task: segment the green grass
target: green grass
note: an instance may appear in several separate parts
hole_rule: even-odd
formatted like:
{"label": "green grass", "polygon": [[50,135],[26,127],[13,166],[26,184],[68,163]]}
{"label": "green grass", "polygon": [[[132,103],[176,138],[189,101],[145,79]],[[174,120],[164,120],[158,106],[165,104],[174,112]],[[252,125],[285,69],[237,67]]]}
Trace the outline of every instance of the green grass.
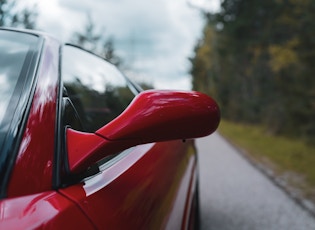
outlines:
{"label": "green grass", "polygon": [[234,144],[245,151],[251,158],[269,167],[279,176],[290,173],[298,176],[303,181],[303,185],[300,185],[300,189],[308,196],[314,195],[315,187],[315,147],[308,145],[301,140],[287,138],[279,136],[275,136],[268,134],[262,126],[255,126],[232,123],[222,120],[219,129],[220,134],[225,137]]}

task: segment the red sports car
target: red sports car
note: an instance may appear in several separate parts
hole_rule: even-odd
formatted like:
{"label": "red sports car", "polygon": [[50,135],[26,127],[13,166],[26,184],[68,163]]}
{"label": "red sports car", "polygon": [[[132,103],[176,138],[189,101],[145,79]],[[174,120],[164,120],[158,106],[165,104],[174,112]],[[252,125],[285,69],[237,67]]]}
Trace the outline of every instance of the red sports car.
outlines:
{"label": "red sports car", "polygon": [[0,197],[0,229],[173,229],[192,229],[198,226],[198,176],[197,159],[193,138],[209,135],[216,130],[220,119],[219,109],[214,100],[203,94],[194,92],[150,90],[144,91],[105,60],[97,56],[72,45],[65,45],[48,35],[39,32],[8,29],[0,29]]}

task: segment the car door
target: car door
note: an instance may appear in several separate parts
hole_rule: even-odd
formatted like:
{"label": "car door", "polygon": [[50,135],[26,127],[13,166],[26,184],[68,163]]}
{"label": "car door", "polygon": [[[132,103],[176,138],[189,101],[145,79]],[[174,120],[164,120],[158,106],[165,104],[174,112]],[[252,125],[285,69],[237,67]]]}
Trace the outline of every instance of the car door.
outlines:
{"label": "car door", "polygon": [[94,226],[78,206],[59,192],[52,188],[54,161],[55,134],[59,78],[58,69],[60,44],[55,39],[45,38],[35,33],[5,29],[0,29],[0,80],[3,86],[0,90],[1,100],[0,105],[1,109],[0,128],[1,133],[0,138],[0,178],[0,229],[75,229],[80,228],[93,230]]}
{"label": "car door", "polygon": [[183,157],[183,151],[192,151],[188,147],[188,143],[184,144],[177,141],[171,143],[167,142],[160,144],[150,144],[139,146],[127,151],[111,161],[106,164],[102,165],[100,174],[85,179],[82,183],[60,190],[61,193],[78,203],[82,210],[86,213],[97,228],[104,229],[163,229],[167,226],[171,226],[176,227],[171,229],[180,229],[183,223],[185,206],[188,204],[187,196],[191,182],[194,169],[194,157],[192,153]]}
{"label": "car door", "polygon": [[[188,212],[192,197],[196,175],[196,155],[192,140],[184,142],[180,140],[140,145],[115,154],[103,160],[98,163],[96,173],[88,173],[80,179],[79,183],[73,183],[58,191],[77,204],[95,225],[95,227],[102,229],[159,229],[163,228],[178,229],[186,225],[189,214]],[[62,59],[62,77],[65,89],[64,100],[68,102],[68,111],[65,115],[65,125],[80,131],[93,132],[119,115],[128,105],[133,98],[137,91],[116,68],[101,59],[91,54],[72,46],[64,46]]]}

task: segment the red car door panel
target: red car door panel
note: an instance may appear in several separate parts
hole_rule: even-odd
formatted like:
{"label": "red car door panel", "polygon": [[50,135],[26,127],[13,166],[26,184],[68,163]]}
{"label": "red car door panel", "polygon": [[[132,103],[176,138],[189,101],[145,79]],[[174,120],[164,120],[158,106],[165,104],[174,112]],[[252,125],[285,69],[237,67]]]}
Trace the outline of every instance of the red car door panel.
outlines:
{"label": "red car door panel", "polygon": [[[148,144],[135,147],[123,158],[113,165],[92,178],[88,179],[84,183],[59,190],[63,194],[73,201],[78,203],[82,210],[86,213],[97,228],[104,229],[160,229],[169,226],[175,226],[179,229],[182,225],[182,218],[185,216],[184,209],[187,205],[187,195],[191,192],[189,186],[193,177],[195,168],[195,154],[192,142],[173,141],[156,144]],[[173,216],[172,220],[168,219]]]}
{"label": "red car door panel", "polygon": [[25,196],[3,200],[0,203],[0,229],[4,229],[8,230],[13,229],[21,229],[25,230],[30,229],[96,229],[93,225],[77,206],[77,205],[57,192],[46,192],[33,195]]}

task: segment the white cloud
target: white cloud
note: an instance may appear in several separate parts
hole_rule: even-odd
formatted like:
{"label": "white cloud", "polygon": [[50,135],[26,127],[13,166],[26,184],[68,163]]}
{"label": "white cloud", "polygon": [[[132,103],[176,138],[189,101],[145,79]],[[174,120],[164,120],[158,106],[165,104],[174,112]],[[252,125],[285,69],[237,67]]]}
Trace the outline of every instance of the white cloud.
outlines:
{"label": "white cloud", "polygon": [[87,0],[55,0],[43,1],[37,0],[40,12],[40,28],[45,30],[66,41],[73,32],[81,29],[86,21],[87,13],[91,14],[94,21],[98,24],[100,29],[104,29],[106,36],[110,35],[114,37],[116,50],[123,58],[125,62],[131,69],[135,73],[142,79],[152,83],[159,88],[190,89],[190,78],[187,73],[189,69],[189,63],[186,59],[192,55],[194,46],[202,31],[203,22],[199,12],[188,4],[200,7],[207,7],[206,2],[218,2],[218,0],[214,1],[204,0],[136,0]]}

